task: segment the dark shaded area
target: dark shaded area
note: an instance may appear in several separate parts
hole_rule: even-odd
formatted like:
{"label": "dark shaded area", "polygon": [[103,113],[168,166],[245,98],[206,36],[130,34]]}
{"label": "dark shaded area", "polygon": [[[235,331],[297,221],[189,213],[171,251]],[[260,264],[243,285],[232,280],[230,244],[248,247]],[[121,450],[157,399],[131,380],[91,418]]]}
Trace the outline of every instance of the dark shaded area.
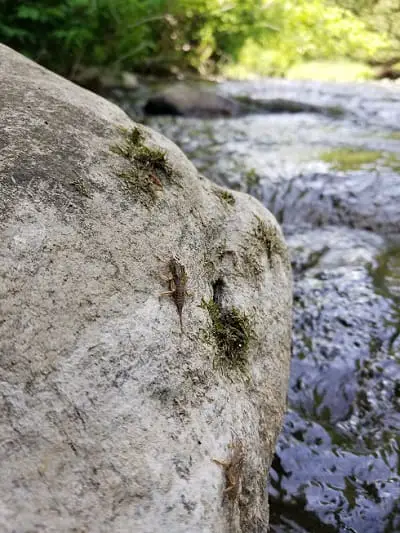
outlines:
{"label": "dark shaded area", "polygon": [[232,98],[227,98],[218,94],[216,88],[205,90],[194,85],[176,84],[168,87],[159,93],[149,97],[144,106],[143,110],[146,115],[165,115],[210,118],[233,116],[240,116],[263,113],[273,114],[282,113],[314,113],[334,117],[341,117],[346,113],[341,106],[330,106],[316,105],[305,102],[278,98],[257,100],[248,96],[236,96]]}
{"label": "dark shaded area", "polygon": [[224,280],[219,278],[212,284],[213,292],[213,301],[216,305],[221,306],[222,304],[223,294],[225,286]]}
{"label": "dark shaded area", "polygon": [[149,99],[146,103],[144,107],[144,113],[150,115],[162,115],[181,116],[184,114],[175,104],[171,103],[160,97],[154,97]]}
{"label": "dark shaded area", "polygon": [[144,112],[149,115],[163,115],[205,117],[221,117],[238,116],[241,112],[241,106],[233,99],[222,96],[210,88],[206,89],[193,85],[180,83],[175,85],[168,86],[161,91],[149,97],[144,106]]}
{"label": "dark shaded area", "polygon": [[236,99],[241,105],[241,110],[242,114],[257,113],[314,113],[335,117],[339,117],[345,114],[345,110],[339,106],[330,106],[316,105],[305,102],[278,98],[271,99],[259,100],[246,96],[237,96]]}

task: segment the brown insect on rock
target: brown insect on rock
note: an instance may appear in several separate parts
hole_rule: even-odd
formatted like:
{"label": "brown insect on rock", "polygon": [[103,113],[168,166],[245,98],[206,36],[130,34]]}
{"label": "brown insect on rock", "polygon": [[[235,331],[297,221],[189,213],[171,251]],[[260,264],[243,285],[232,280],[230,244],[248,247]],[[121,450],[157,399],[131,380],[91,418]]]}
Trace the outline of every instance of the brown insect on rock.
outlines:
{"label": "brown insect on rock", "polygon": [[236,500],[240,496],[243,473],[243,469],[245,453],[244,447],[242,441],[236,437],[229,446],[231,450],[229,460],[223,461],[214,458],[213,461],[224,469],[226,485],[223,492],[230,500]]}
{"label": "brown insect on rock", "polygon": [[159,296],[166,296],[171,295],[175,303],[178,312],[180,323],[182,333],[183,331],[182,311],[185,303],[185,298],[187,293],[186,289],[187,277],[186,271],[184,265],[180,263],[176,257],[172,257],[168,264],[171,276],[168,281],[169,281],[169,291],[163,293]]}

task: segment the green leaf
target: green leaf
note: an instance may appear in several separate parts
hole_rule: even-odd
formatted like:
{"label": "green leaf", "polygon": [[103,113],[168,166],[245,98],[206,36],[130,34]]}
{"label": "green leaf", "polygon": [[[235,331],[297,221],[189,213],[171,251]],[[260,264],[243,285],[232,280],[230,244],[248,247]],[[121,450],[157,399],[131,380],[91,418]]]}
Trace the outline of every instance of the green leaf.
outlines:
{"label": "green leaf", "polygon": [[21,19],[26,19],[36,21],[43,20],[47,20],[47,16],[44,16],[44,12],[42,9],[35,7],[22,4],[22,5],[18,7],[17,12],[17,17]]}
{"label": "green leaf", "polygon": [[28,31],[21,28],[13,27],[8,26],[0,23],[0,40],[4,40],[4,38],[18,38],[23,39],[27,38],[32,37],[31,33]]}

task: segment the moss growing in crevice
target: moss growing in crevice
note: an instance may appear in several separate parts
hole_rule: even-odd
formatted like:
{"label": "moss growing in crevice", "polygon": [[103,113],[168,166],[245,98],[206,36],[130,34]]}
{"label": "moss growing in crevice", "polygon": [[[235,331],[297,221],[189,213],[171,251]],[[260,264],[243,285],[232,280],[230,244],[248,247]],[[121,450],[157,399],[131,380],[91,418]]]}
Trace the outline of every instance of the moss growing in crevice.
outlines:
{"label": "moss growing in crevice", "polygon": [[234,307],[227,309],[223,308],[220,302],[215,301],[211,298],[208,302],[203,299],[201,304],[201,308],[207,311],[211,321],[211,325],[207,335],[207,340],[213,339],[217,348],[217,352],[213,365],[224,373],[228,373],[232,371],[238,371],[248,378],[248,355],[249,343],[253,335],[249,317],[245,313]]}
{"label": "moss growing in crevice", "polygon": [[240,271],[242,275],[252,280],[256,283],[260,282],[262,279],[265,271],[265,267],[260,257],[260,251],[255,247],[250,247],[245,249],[242,255],[240,264],[239,265]]}
{"label": "moss growing in crevice", "polygon": [[224,204],[227,204],[231,206],[235,205],[236,200],[232,193],[229,191],[225,189],[214,188],[215,193]]}
{"label": "moss growing in crevice", "polygon": [[119,131],[124,138],[122,143],[111,146],[110,150],[114,153],[121,156],[129,162],[130,166],[126,169],[116,173],[135,199],[146,205],[155,201],[157,197],[157,192],[163,189],[163,181],[170,178],[172,174],[172,169],[167,159],[166,152],[160,149],[147,146],[144,143],[144,135],[138,126],[129,130],[119,127]]}
{"label": "moss growing in crevice", "polygon": [[262,247],[266,252],[270,263],[274,255],[286,256],[286,247],[282,240],[276,227],[273,225],[268,226],[260,217],[256,216],[257,222],[254,228],[254,237],[258,240]]}

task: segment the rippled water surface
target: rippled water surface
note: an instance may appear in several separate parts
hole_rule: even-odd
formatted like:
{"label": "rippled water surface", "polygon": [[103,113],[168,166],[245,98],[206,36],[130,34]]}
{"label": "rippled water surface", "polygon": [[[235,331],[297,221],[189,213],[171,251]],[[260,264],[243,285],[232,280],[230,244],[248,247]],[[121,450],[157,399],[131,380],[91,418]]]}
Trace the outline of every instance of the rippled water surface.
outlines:
{"label": "rippled water surface", "polygon": [[[283,226],[291,251],[295,282],[293,352],[288,411],[274,461],[269,484],[272,532],[313,532],[400,533],[400,138],[400,86],[372,84],[333,84],[265,80],[257,82],[221,84],[216,90],[230,96],[249,96],[262,100],[279,97],[320,105],[337,106],[345,111],[343,116],[334,118],[321,114],[258,114],[228,119],[206,119],[161,117],[146,119],[146,123],[173,139],[194,162],[200,171],[216,182],[254,194],[272,211]],[[113,97],[135,118],[139,102],[120,92]]]}

